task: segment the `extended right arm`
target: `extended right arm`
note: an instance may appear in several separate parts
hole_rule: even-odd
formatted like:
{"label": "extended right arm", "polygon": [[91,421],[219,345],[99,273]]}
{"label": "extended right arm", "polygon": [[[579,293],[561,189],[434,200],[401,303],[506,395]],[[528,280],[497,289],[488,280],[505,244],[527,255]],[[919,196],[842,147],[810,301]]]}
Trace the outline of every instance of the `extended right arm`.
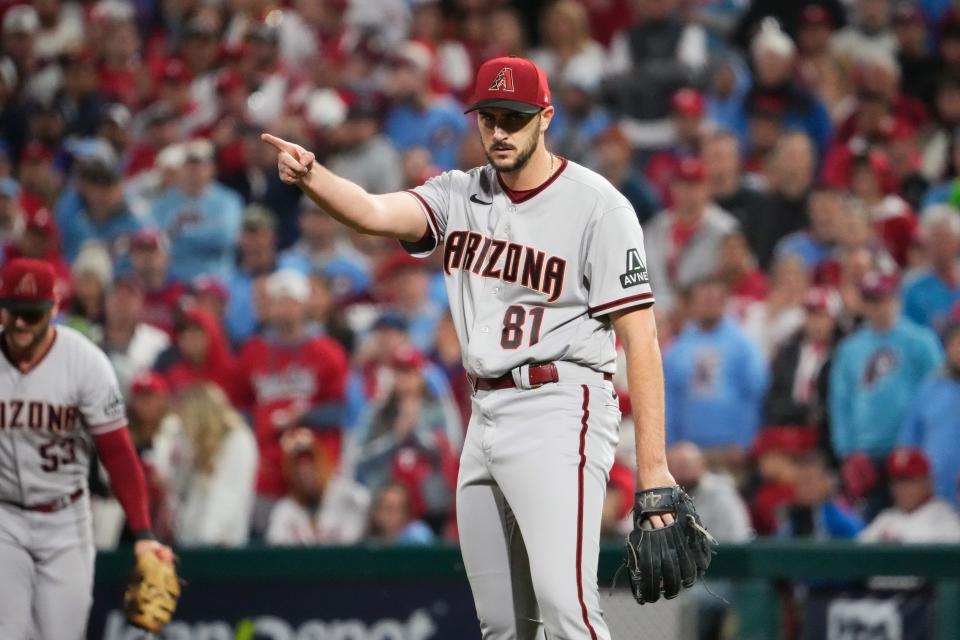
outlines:
{"label": "extended right arm", "polygon": [[428,230],[426,218],[420,204],[413,195],[401,192],[378,195],[370,194],[357,184],[336,175],[315,161],[315,155],[300,146],[268,134],[262,134],[261,139],[278,149],[278,170],[281,178],[285,183],[299,186],[305,194],[332,217],[343,224],[362,233],[392,237],[409,242],[415,242],[424,237]]}

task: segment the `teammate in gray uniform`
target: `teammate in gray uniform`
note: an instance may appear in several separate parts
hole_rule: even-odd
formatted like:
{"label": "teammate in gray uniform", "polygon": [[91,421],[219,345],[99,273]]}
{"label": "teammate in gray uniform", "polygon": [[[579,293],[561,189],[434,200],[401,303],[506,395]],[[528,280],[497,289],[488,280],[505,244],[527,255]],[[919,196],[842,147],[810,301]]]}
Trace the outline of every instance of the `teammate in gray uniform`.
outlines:
{"label": "teammate in gray uniform", "polygon": [[[663,379],[641,230],[630,203],[600,175],[548,152],[542,139],[554,113],[544,72],[525,59],[511,57],[489,60],[479,69],[472,107],[489,165],[467,171],[449,171],[408,192],[373,195],[315,163],[314,153],[265,133],[263,139],[278,149],[278,173],[287,184],[295,184],[337,220],[361,232],[398,238],[412,254],[424,257],[443,242],[446,285],[465,366],[473,384],[472,415],[463,449],[457,493],[457,517],[463,556],[485,639],[610,639],[600,611],[596,576],[601,512],[609,470],[613,462],[621,415],[611,379],[615,366],[615,333],[625,347],[636,432],[639,489],[674,486],[665,462]],[[671,514],[650,515],[650,525],[658,529],[672,522]]]}
{"label": "teammate in gray uniform", "polygon": [[56,311],[55,272],[49,262],[16,258],[5,265],[0,278],[1,331],[0,336],[0,559],[0,636],[3,640],[77,640],[84,637],[91,596],[95,553],[86,485],[91,453],[95,446],[109,473],[114,490],[138,539],[135,549],[136,554],[156,553],[161,559],[172,561],[171,550],[152,539],[143,473],[127,431],[124,405],[115,375],[105,354],[77,331],[50,324]]}

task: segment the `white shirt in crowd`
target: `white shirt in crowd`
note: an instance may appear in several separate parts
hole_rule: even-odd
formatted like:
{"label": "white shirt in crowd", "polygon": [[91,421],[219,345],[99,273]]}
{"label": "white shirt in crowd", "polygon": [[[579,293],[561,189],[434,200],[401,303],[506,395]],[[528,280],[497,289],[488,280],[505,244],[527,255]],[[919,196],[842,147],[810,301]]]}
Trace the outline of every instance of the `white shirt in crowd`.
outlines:
{"label": "white shirt in crowd", "polygon": [[255,483],[259,455],[255,438],[250,428],[233,428],[224,439],[215,459],[214,470],[208,475],[193,470],[185,440],[181,440],[185,450],[172,453],[173,458],[170,481],[173,489],[171,497],[175,514],[175,536],[178,544],[185,546],[195,545],[241,546],[247,543],[253,506]]}
{"label": "white shirt in crowd", "polygon": [[896,508],[889,508],[881,512],[859,535],[859,540],[863,542],[937,543],[953,543],[960,542],[960,518],[952,505],[940,499],[935,498],[912,512],[908,513]]}
{"label": "white shirt in crowd", "polygon": [[366,488],[343,475],[332,478],[325,490],[319,508],[314,511],[309,510],[289,496],[280,500],[272,510],[266,534],[266,544],[280,546],[289,545],[350,544],[358,542],[365,533],[367,516],[371,501],[370,493]]}

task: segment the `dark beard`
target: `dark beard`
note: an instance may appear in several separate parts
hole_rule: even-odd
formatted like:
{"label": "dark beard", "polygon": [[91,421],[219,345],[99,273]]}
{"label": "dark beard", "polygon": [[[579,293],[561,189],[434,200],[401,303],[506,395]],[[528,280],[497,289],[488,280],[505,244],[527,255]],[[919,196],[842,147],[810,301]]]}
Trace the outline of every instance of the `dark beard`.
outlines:
{"label": "dark beard", "polygon": [[[490,165],[500,173],[512,173],[520,170],[528,163],[533,154],[538,149],[540,137],[538,132],[532,139],[529,145],[525,148],[521,150],[515,160],[510,164],[506,166],[498,166],[491,157],[490,151],[485,149],[485,154]],[[539,126],[535,129],[539,132]]]}

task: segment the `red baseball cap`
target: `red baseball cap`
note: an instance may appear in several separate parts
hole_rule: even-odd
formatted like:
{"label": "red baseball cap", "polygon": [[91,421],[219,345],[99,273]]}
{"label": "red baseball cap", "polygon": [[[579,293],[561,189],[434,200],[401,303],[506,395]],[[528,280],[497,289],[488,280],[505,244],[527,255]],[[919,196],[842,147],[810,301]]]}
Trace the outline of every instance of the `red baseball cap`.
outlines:
{"label": "red baseball cap", "polygon": [[140,374],[133,379],[130,390],[132,395],[147,393],[161,393],[165,394],[169,392],[169,386],[166,380],[160,375],[151,371],[147,371]]}
{"label": "red baseball cap", "polygon": [[831,15],[823,6],[817,5],[807,5],[802,11],[800,15],[800,26],[815,25],[833,26],[833,19]]}
{"label": "red baseball cap", "polygon": [[130,241],[130,246],[131,250],[146,250],[151,251],[166,248],[166,238],[160,230],[150,227],[143,227],[132,235]]}
{"label": "red baseball cap", "polygon": [[52,307],[55,300],[55,286],[56,276],[53,266],[47,261],[23,258],[18,258],[10,261],[5,265],[0,276],[0,307],[15,311],[43,311]]}
{"label": "red baseball cap", "polygon": [[807,311],[826,313],[832,317],[837,317],[841,309],[842,304],[837,293],[831,289],[820,287],[814,287],[809,290],[804,298],[804,306]]}
{"label": "red baseball cap", "polygon": [[890,454],[886,462],[888,474],[892,479],[899,479],[926,476],[930,473],[930,466],[927,457],[921,450],[913,448],[899,448]]}
{"label": "red baseball cap", "polygon": [[395,353],[391,359],[391,367],[395,369],[412,369],[421,370],[427,363],[427,359],[417,350],[410,348],[402,348]]}
{"label": "red baseball cap", "polygon": [[524,58],[509,56],[491,59],[483,63],[478,71],[471,106],[465,113],[484,108],[503,108],[527,114],[534,114],[551,105],[550,91],[545,73],[534,63]]}
{"label": "red baseball cap", "polygon": [[689,88],[685,88],[677,91],[673,96],[671,100],[671,107],[673,111],[687,117],[699,117],[703,115],[705,111],[705,102],[701,93],[694,89]]}
{"label": "red baseball cap", "polygon": [[887,298],[896,294],[899,285],[899,281],[896,275],[876,271],[872,271],[865,274],[860,285],[860,292],[865,301],[878,301]]}
{"label": "red baseball cap", "polygon": [[677,180],[701,182],[706,179],[706,172],[704,164],[698,157],[687,157],[680,160],[676,168],[674,176]]}

